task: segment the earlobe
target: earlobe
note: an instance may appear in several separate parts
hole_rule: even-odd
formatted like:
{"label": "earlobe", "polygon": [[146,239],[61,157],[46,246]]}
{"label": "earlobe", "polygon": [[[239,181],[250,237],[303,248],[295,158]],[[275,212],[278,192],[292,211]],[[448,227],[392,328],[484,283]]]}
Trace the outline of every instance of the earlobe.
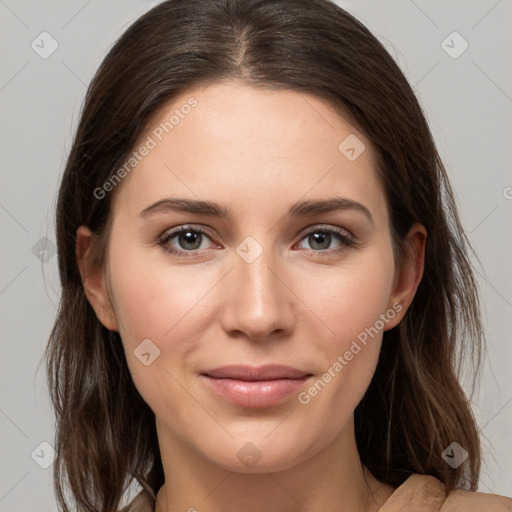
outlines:
{"label": "earlobe", "polygon": [[77,229],[76,238],[76,259],[85,293],[88,300],[94,310],[99,321],[108,329],[112,331],[118,331],[118,324],[114,312],[106,284],[105,273],[104,268],[98,268],[92,260],[93,240],[93,236],[89,228],[85,226],[81,226]]}
{"label": "earlobe", "polygon": [[401,321],[414,298],[416,291],[423,276],[424,266],[425,250],[427,235],[426,228],[422,225],[416,222],[410,229],[405,241],[403,258],[401,266],[396,270],[393,288],[389,302],[389,307],[393,307],[393,305],[400,304],[401,308],[398,314],[386,325],[386,330],[393,328]]}

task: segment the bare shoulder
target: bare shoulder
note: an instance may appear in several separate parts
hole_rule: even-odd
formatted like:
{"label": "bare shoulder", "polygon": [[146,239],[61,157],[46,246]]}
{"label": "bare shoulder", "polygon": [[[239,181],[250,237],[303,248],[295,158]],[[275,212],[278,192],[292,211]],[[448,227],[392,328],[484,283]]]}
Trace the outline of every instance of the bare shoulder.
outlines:
{"label": "bare shoulder", "polygon": [[457,489],[448,493],[445,501],[440,511],[442,512],[512,512],[512,499],[501,495],[470,491]]}

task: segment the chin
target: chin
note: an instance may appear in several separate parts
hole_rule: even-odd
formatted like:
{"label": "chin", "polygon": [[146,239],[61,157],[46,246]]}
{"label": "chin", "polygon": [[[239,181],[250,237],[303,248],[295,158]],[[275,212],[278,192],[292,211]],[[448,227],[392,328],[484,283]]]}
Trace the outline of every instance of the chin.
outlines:
{"label": "chin", "polygon": [[[238,473],[246,473],[251,474],[284,471],[296,465],[309,457],[305,450],[304,443],[298,438],[296,443],[288,445],[283,445],[283,439],[277,436],[271,443],[268,439],[250,441],[246,435],[242,440],[231,439],[227,442],[216,446],[221,449],[213,454],[210,449],[202,454],[213,463],[227,470]],[[308,452],[314,449],[310,446]]]}

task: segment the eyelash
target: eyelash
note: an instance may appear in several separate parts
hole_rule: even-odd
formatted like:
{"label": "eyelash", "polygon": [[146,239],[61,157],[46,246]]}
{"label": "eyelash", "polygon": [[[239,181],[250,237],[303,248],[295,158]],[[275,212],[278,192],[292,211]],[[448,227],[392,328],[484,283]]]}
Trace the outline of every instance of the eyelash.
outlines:
{"label": "eyelash", "polygon": [[[348,247],[352,247],[356,245],[356,241],[351,235],[347,236],[346,232],[332,227],[326,228],[316,226],[303,235],[300,241],[315,233],[326,233],[337,236],[341,243],[340,247],[333,249],[318,250],[310,249],[309,252],[313,252],[321,256],[331,256],[335,253],[341,252]],[[201,252],[201,250],[190,251],[178,250],[168,244],[171,239],[182,233],[190,232],[203,234],[209,238],[213,238],[209,232],[199,228],[195,228],[187,226],[182,226],[172,231],[163,233],[159,238],[158,244],[167,252],[179,257],[191,257],[195,256]]]}

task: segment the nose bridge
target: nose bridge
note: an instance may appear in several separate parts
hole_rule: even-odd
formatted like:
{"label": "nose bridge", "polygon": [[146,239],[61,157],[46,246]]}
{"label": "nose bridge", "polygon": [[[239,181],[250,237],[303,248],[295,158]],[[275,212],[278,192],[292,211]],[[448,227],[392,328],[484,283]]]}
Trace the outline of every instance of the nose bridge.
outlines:
{"label": "nose bridge", "polygon": [[265,247],[252,237],[247,237],[236,249],[235,268],[232,274],[232,284],[223,317],[225,329],[242,331],[252,338],[263,338],[275,330],[286,328],[285,322],[291,318],[285,312],[289,306],[289,296],[286,292],[286,288],[276,275],[280,266],[271,246]]}

